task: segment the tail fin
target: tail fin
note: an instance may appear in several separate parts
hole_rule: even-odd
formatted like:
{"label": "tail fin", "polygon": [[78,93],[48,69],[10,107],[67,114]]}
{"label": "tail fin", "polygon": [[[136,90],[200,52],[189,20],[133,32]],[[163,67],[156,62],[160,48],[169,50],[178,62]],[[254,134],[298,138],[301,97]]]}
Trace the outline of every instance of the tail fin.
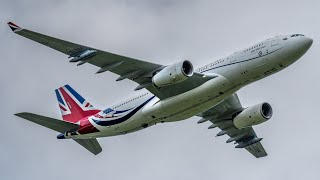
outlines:
{"label": "tail fin", "polygon": [[96,109],[80,95],[72,88],[68,85],[59,88],[55,90],[55,91],[61,112],[63,120],[74,123],[78,122],[81,119],[88,116],[93,115],[99,112],[101,110]]}

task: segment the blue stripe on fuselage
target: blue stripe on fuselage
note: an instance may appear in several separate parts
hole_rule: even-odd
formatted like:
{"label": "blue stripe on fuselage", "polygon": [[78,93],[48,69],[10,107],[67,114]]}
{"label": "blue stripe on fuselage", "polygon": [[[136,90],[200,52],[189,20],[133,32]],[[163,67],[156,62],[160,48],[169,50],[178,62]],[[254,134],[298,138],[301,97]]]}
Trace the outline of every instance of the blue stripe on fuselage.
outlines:
{"label": "blue stripe on fuselage", "polygon": [[117,119],[110,121],[103,121],[92,119],[95,123],[101,126],[109,126],[121,123],[127,120],[131,117],[137,112],[145,105],[152,100],[155,96],[152,97],[143,103],[132,111],[126,115],[118,119]]}
{"label": "blue stripe on fuselage", "polygon": [[112,114],[118,114],[126,112],[133,109],[134,108],[130,108],[130,109],[120,111],[116,111],[115,113]]}

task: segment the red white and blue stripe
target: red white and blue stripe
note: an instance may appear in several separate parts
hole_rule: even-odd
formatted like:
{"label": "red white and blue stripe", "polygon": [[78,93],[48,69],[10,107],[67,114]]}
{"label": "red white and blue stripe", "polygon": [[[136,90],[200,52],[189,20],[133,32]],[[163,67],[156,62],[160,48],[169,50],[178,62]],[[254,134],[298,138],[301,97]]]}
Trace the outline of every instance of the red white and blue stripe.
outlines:
{"label": "red white and blue stripe", "polygon": [[139,106],[124,110],[118,111],[112,110],[114,109],[109,108],[95,115],[90,117],[90,121],[91,120],[96,124],[100,126],[110,126],[121,123],[129,119],[143,107],[155,97],[156,96],[153,96],[141,104]]}

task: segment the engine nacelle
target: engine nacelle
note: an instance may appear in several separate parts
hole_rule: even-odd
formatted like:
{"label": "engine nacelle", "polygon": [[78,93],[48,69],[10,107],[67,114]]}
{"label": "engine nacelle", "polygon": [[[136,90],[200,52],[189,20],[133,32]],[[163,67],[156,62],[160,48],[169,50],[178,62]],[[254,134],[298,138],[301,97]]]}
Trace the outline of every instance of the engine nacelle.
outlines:
{"label": "engine nacelle", "polygon": [[158,87],[162,87],[170,85],[175,84],[182,82],[186,80],[193,75],[193,66],[190,61],[185,60],[168,66],[163,69],[159,72],[153,76],[152,81],[154,85]]}
{"label": "engine nacelle", "polygon": [[272,108],[269,103],[263,103],[249,107],[245,109],[233,119],[233,124],[234,122],[235,127],[239,129],[253,126],[259,124],[260,124],[270,119],[271,118],[273,113]]}

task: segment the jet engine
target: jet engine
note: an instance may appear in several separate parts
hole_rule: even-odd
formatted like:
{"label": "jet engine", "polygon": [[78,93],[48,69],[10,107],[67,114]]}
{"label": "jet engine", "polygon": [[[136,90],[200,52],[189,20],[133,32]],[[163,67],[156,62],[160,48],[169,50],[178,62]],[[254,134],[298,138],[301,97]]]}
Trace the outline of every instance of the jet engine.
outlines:
{"label": "jet engine", "polygon": [[245,109],[233,119],[233,124],[234,122],[235,127],[239,129],[253,126],[259,124],[260,124],[270,119],[271,118],[273,113],[272,108],[269,103],[262,103],[247,108]]}
{"label": "jet engine", "polygon": [[159,87],[163,87],[169,85],[176,84],[182,82],[186,80],[193,75],[193,66],[191,62],[186,60],[168,66],[163,69],[153,76],[152,81],[155,86]]}

